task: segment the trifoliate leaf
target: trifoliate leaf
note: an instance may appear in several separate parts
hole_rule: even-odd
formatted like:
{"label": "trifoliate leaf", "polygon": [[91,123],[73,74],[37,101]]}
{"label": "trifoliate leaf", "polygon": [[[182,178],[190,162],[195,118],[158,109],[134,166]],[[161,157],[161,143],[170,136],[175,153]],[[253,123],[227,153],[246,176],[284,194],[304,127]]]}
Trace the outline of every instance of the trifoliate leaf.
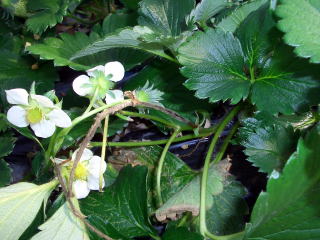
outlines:
{"label": "trifoliate leaf", "polygon": [[185,43],[180,47],[178,59],[184,67],[180,70],[184,75],[189,78],[185,83],[186,87],[192,90],[196,90],[195,95],[199,98],[208,98],[212,103],[221,100],[225,101],[230,99],[233,104],[237,103],[242,99],[250,98],[251,102],[257,106],[258,110],[262,110],[271,113],[275,113],[279,112],[287,114],[291,114],[307,104],[312,104],[318,96],[317,92],[320,84],[315,80],[311,73],[306,71],[305,64],[292,56],[291,52],[279,43],[276,30],[273,26],[275,25],[270,10],[266,4],[256,11],[250,14],[246,20],[241,24],[236,33],[239,38],[239,40],[230,33],[225,33],[221,30],[210,30],[198,33],[191,37],[189,42]]}
{"label": "trifoliate leaf", "polygon": [[18,239],[32,222],[36,216],[38,212],[44,201],[46,201],[54,187],[57,185],[57,181],[53,181],[46,184],[41,185],[37,185],[30,183],[23,182],[6,187],[0,189],[0,236],[5,240],[11,240]]}
{"label": "trifoliate leaf", "polygon": [[[77,32],[73,35],[65,33],[60,34],[60,38],[46,38],[43,43],[35,44],[27,48],[30,53],[40,55],[40,58],[50,60],[54,60],[54,64],[57,66],[65,66],[67,65],[76,70],[86,70],[100,64],[104,64],[109,61],[114,61],[116,60],[122,62],[127,70],[146,59],[149,55],[130,49],[110,49],[101,53],[88,56],[85,58],[75,60],[71,60],[71,57],[78,52],[86,48],[95,42],[98,41],[107,36],[119,28],[132,25],[135,23],[135,15],[116,13],[118,14],[112,14],[106,17],[102,25],[98,24],[94,26],[92,32],[88,35],[81,32]],[[113,48],[121,47],[121,45],[115,46]]]}
{"label": "trifoliate leaf", "polygon": [[138,21],[140,25],[149,27],[151,30],[164,36],[170,36],[174,37],[180,35],[183,31],[187,30],[186,17],[190,13],[193,8],[195,4],[195,0],[142,0],[140,3],[140,7],[139,11],[141,16],[139,17]]}
{"label": "trifoliate leaf", "polygon": [[278,22],[278,26],[281,31],[285,32],[284,41],[291,46],[295,47],[295,53],[299,56],[306,58],[310,58],[310,61],[314,63],[320,63],[320,31],[319,27],[320,23],[320,6],[319,1],[315,0],[281,0],[279,5],[276,9],[276,14],[282,19]]}
{"label": "trifoliate leaf", "polygon": [[[64,203],[54,214],[53,216],[49,218],[46,222],[39,227],[40,232],[31,238],[31,240],[42,240],[46,239],[55,240],[62,240],[60,239],[69,240],[89,240],[89,235],[88,237],[87,231],[83,222],[77,217],[73,214],[68,204],[69,203]],[[77,201],[74,200],[74,204],[77,204]]]}
{"label": "trifoliate leaf", "polygon": [[205,24],[207,20],[208,20],[220,11],[229,5],[230,5],[230,1],[226,0],[213,0],[215,1],[209,0],[202,0],[201,2],[197,4],[196,8],[192,10],[192,11],[188,17],[188,21],[192,23],[199,22],[201,26]]}
{"label": "trifoliate leaf", "polygon": [[[147,174],[147,168],[142,166],[134,167],[129,166],[122,168],[115,183],[108,188],[103,193],[95,192],[91,193],[88,197],[80,201],[80,206],[83,213],[88,216],[87,220],[94,226],[111,237],[117,239],[121,238],[130,239],[134,237],[141,236],[152,235],[156,234],[149,222],[147,211],[147,188],[146,184]],[[92,238],[96,235],[90,231],[90,238]]]}
{"label": "trifoliate leaf", "polygon": [[11,178],[11,175],[12,171],[8,164],[5,160],[1,159],[0,160],[0,187],[3,187],[10,184],[12,176]]}
{"label": "trifoliate leaf", "polygon": [[257,1],[247,2],[245,3],[238,8],[233,11],[230,15],[226,17],[218,24],[217,23],[217,27],[222,29],[225,31],[234,32],[239,26],[246,17],[252,12],[256,10],[268,1],[266,0],[255,0]]}
{"label": "trifoliate leaf", "polygon": [[281,174],[276,171],[273,172],[267,184],[267,191],[260,194],[252,212],[250,223],[247,224],[245,238],[247,240],[274,240],[278,239],[285,240],[301,239],[306,240],[311,240],[320,239],[320,228],[319,205],[320,197],[319,186],[320,174],[319,170],[320,164],[320,150],[319,146],[320,136],[315,129],[304,138],[299,140],[297,151],[289,159]]}
{"label": "trifoliate leaf", "polygon": [[282,125],[269,125],[265,126],[262,122],[257,120],[253,118],[248,118],[244,123],[244,127],[240,129],[239,136],[241,140],[240,144],[245,147],[244,153],[248,156],[248,161],[252,162],[254,166],[258,167],[260,172],[264,172],[270,174],[275,170],[280,172],[285,163],[290,155],[294,152],[298,138],[298,134],[295,134],[292,127],[286,127]]}
{"label": "trifoliate leaf", "polygon": [[34,33],[39,34],[43,33],[48,27],[52,27],[61,22],[66,14],[67,12],[69,0],[33,0],[32,1],[28,1],[27,6],[27,10],[33,14],[27,19],[26,24],[28,29]]}

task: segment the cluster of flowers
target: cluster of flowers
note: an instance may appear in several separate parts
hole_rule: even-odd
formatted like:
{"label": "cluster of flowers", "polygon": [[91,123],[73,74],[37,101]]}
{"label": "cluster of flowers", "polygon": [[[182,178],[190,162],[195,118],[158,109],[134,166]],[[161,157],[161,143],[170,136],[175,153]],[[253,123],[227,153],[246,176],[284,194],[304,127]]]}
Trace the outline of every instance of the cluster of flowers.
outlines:
{"label": "cluster of flowers", "polygon": [[[48,138],[54,134],[56,127],[67,128],[72,126],[72,122],[70,118],[61,108],[61,103],[54,104],[48,97],[40,95],[36,95],[33,90],[30,94],[24,89],[18,88],[16,89],[6,90],[7,101],[14,105],[7,111],[7,118],[10,123],[19,127],[26,127],[30,125],[36,136],[44,138]],[[120,90],[110,90],[114,87],[114,83],[123,79],[125,72],[123,65],[119,62],[107,62],[104,66],[100,65],[91,69],[87,70],[87,75],[80,75],[72,82],[73,89],[78,95],[88,97],[93,102],[93,106],[97,106],[102,103],[103,98],[108,105],[124,101],[124,93]],[[75,170],[75,180],[73,184],[73,190],[75,195],[78,199],[84,198],[89,194],[90,190],[99,190],[99,182],[100,174],[105,172],[106,168],[106,163],[99,157],[94,155],[89,149],[85,149]],[[145,86],[133,92],[135,96],[139,101],[146,102],[150,102],[161,105],[159,102],[163,93],[155,89],[146,82]],[[78,149],[73,154],[70,161],[62,165],[67,179],[73,165]],[[54,160],[58,163],[66,161],[57,158]],[[102,188],[105,184],[103,178],[102,180]]]}
{"label": "cluster of flowers", "polygon": [[[63,128],[71,127],[71,118],[60,108],[59,104],[54,104],[48,97],[34,94],[30,94],[24,89],[18,88],[16,89],[6,90],[7,101],[15,106],[11,107],[7,113],[7,118],[9,122],[18,127],[26,127],[30,125],[36,136],[46,138],[52,136],[56,129],[56,126]],[[81,96],[92,98],[96,92],[96,99],[100,100],[104,97],[107,104],[123,101],[124,97],[122,90],[108,90],[113,87],[113,83],[123,79],[125,71],[123,65],[119,62],[109,62],[104,66],[100,65],[87,71],[88,76],[86,75],[81,75],[73,81],[73,88],[76,93]]]}
{"label": "cluster of flowers", "polygon": [[[60,103],[54,104],[48,97],[29,93],[24,89],[18,88],[16,89],[6,90],[7,101],[11,104],[15,104],[7,111],[7,118],[10,123],[18,127],[25,127],[30,126],[37,137],[47,138],[53,135],[57,127],[66,128],[72,126],[72,122],[70,118],[61,108]],[[92,101],[99,101],[104,98],[107,104],[111,104],[123,101],[124,97],[122,90],[109,90],[113,87],[114,83],[123,79],[125,72],[123,65],[119,62],[109,62],[104,66],[100,65],[87,71],[87,75],[81,75],[73,81],[73,89],[78,95],[87,97],[91,99],[96,98]],[[76,199],[84,198],[89,194],[90,190],[99,190],[99,182],[100,172],[104,173],[106,169],[106,163],[98,156],[93,155],[92,151],[85,149],[82,155],[75,171],[75,180],[73,184],[73,189]],[[73,153],[70,161],[64,164],[65,176],[67,179],[71,170],[78,150]],[[60,163],[65,160],[55,158],[55,162]],[[105,185],[104,180],[102,180],[102,188]]]}

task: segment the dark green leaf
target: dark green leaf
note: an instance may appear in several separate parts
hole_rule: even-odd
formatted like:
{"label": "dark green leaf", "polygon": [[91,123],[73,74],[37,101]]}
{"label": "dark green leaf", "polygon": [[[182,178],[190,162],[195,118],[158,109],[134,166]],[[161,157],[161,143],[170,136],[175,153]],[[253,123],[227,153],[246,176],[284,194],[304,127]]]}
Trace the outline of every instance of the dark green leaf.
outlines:
{"label": "dark green leaf", "polygon": [[134,10],[138,9],[139,5],[139,2],[142,0],[120,0],[124,5],[125,7],[129,9]]}
{"label": "dark green leaf", "polygon": [[[80,201],[81,210],[88,217],[87,220],[96,227],[108,235],[113,238],[130,238],[140,236],[153,235],[155,233],[148,219],[147,208],[147,188],[146,184],[147,174],[147,168],[142,166],[134,167],[128,166],[123,168],[120,172],[116,182],[102,193],[95,192],[90,194],[88,197]],[[90,236],[95,236],[92,232]]]}
{"label": "dark green leaf", "polygon": [[141,16],[138,21],[140,25],[149,27],[151,30],[164,36],[171,36],[173,37],[178,36],[185,30],[187,30],[186,20],[186,16],[190,13],[193,8],[195,4],[195,0],[142,0],[140,3],[140,12]]}
{"label": "dark green leaf", "polygon": [[162,56],[164,53],[162,49],[162,46],[158,44],[146,43],[142,41],[143,35],[153,33],[149,28],[137,26],[133,28],[126,28],[115,33],[110,35],[106,36],[102,39],[94,42],[82,49],[80,49],[72,55],[71,60],[77,59],[81,57],[87,56],[104,51],[109,49],[118,48],[130,48],[138,50],[142,50],[148,53],[151,53]]}
{"label": "dark green leaf", "polygon": [[229,5],[230,5],[230,1],[226,0],[213,0],[215,1],[209,0],[203,0],[199,3],[198,3],[196,7],[191,13],[188,17],[188,20],[192,22],[192,23],[197,22],[198,22],[202,25],[206,23],[207,19],[208,20],[220,11]]}
{"label": "dark green leaf", "polygon": [[[98,54],[88,54],[89,56],[75,60],[71,59],[74,54],[81,51],[96,42],[108,36],[117,29],[127,26],[133,25],[135,22],[135,16],[127,14],[118,13],[109,15],[104,21],[102,25],[98,24],[93,27],[93,31],[88,35],[81,32],[77,32],[73,35],[65,33],[60,34],[60,38],[53,38],[53,37],[45,39],[43,43],[35,44],[29,47],[28,46],[28,51],[34,54],[40,55],[41,59],[54,60],[55,66],[65,66],[67,65],[76,70],[86,70],[100,64],[104,64],[109,61],[114,61],[116,60],[122,62],[127,70],[128,70],[137,64],[145,60],[149,56],[135,50],[127,49],[119,49],[122,45],[116,42],[114,42],[112,47],[106,47],[101,50],[102,52]],[[111,48],[118,48],[118,49],[109,49]],[[110,50],[103,51],[107,49]]]}
{"label": "dark green leaf", "polygon": [[246,148],[244,152],[248,157],[248,161],[252,162],[254,166],[258,167],[259,171],[271,174],[274,170],[281,171],[282,168],[290,155],[294,152],[298,138],[298,134],[295,134],[292,127],[286,127],[279,125],[271,125],[263,126],[262,122],[257,120],[253,118],[248,118],[244,123],[244,127],[240,129],[240,133],[241,144]]}
{"label": "dark green leaf", "polygon": [[5,160],[1,159],[0,160],[0,187],[3,187],[10,184],[11,180],[11,175],[12,171],[8,164]]}
{"label": "dark green leaf", "polygon": [[52,27],[61,22],[63,18],[67,13],[68,6],[69,0],[31,0],[33,1],[28,1],[27,6],[28,12],[34,13],[27,19],[26,24],[28,29],[34,33],[40,34],[44,32],[48,27]]}
{"label": "dark green leaf", "polygon": [[[161,177],[161,193],[163,201],[166,202],[170,198],[177,192],[179,191],[196,176],[197,173],[189,168],[183,161],[172,153],[168,152],[166,156]],[[155,185],[155,167],[157,164],[161,155],[163,148],[156,146],[147,146],[149,147],[135,148],[130,149],[135,153],[136,161],[145,165],[148,166],[150,173],[149,172],[150,179],[149,179],[152,190]]]}
{"label": "dark green leaf", "polygon": [[223,192],[217,195],[212,195],[213,203],[210,209],[208,209],[206,214],[207,220],[207,227],[209,231],[218,235],[225,235],[234,233],[239,232],[243,230],[245,225],[244,220],[244,216],[248,214],[248,208],[244,199],[244,198],[247,193],[242,185],[238,182],[231,180],[230,184],[225,186]]}
{"label": "dark green leaf", "polygon": [[4,157],[10,154],[12,151],[14,147],[14,144],[16,140],[17,139],[11,136],[13,135],[9,134],[2,134],[2,136],[0,138],[0,143],[1,141],[0,148],[0,158]]}
{"label": "dark green leaf", "polygon": [[223,19],[217,26],[217,27],[222,29],[225,31],[234,32],[239,26],[246,17],[252,12],[256,10],[268,1],[266,0],[255,0],[257,1],[247,2],[245,3],[238,8],[234,10],[231,14]]}
{"label": "dark green leaf", "polygon": [[163,236],[162,239],[163,240],[176,240],[180,239],[187,240],[202,240],[203,238],[200,234],[192,232],[190,232],[187,228],[181,227],[177,228],[172,228],[166,231]]}
{"label": "dark green leaf", "polygon": [[[216,165],[212,165],[209,170],[209,176],[208,178],[206,207],[208,216],[207,221],[207,226],[209,230],[219,235],[233,233],[238,230],[241,230],[244,226],[243,218],[247,211],[246,204],[242,198],[245,196],[246,192],[241,184],[236,182],[227,172],[229,164],[224,161]],[[197,175],[179,191],[178,191],[159,208],[156,212],[156,216],[159,221],[162,221],[168,218],[175,219],[182,213],[186,211],[191,212],[193,216],[197,216],[199,213],[200,199],[200,180],[201,176]]]}
{"label": "dark green leaf", "polygon": [[320,63],[320,30],[318,26],[320,25],[320,6],[319,1],[315,0],[281,0],[279,5],[276,10],[276,14],[282,19],[278,23],[279,29],[285,32],[284,41],[288,44],[296,48],[295,50],[296,54],[302,57],[309,58],[311,62],[316,63]]}
{"label": "dark green leaf", "polygon": [[196,90],[196,97],[201,99],[208,98],[212,102],[223,100],[231,99],[232,103],[237,103],[243,98],[247,97],[249,93],[250,83],[243,72],[244,62],[244,57],[240,43],[231,33],[225,33],[222,31],[209,30],[206,32],[199,32],[193,35],[190,41],[182,45],[179,50],[179,62],[184,66],[181,71],[188,79],[185,84],[186,87],[192,90]]}
{"label": "dark green leaf", "polygon": [[315,129],[307,135],[305,139],[300,139],[296,153],[291,156],[283,170],[282,174],[276,171],[273,172],[268,182],[266,192],[261,193],[254,207],[250,222],[247,226],[245,239],[254,240],[291,240],[296,239],[311,240],[320,239],[320,228],[319,205],[320,197],[319,186],[320,174],[319,170],[320,164],[320,147],[319,149],[320,136]]}
{"label": "dark green leaf", "polygon": [[[35,81],[36,85],[37,93],[43,93],[53,88],[53,84],[58,78],[57,74],[55,70],[51,64],[45,63],[39,63],[37,69],[32,69],[32,65],[35,63],[33,59],[26,58],[21,56],[21,52],[24,46],[22,41],[16,37],[8,34],[3,37],[2,40],[6,43],[2,49],[0,46],[0,89],[5,90],[15,88],[21,88],[30,89],[31,84]],[[1,99],[3,103],[6,103],[4,91],[1,91]]]}

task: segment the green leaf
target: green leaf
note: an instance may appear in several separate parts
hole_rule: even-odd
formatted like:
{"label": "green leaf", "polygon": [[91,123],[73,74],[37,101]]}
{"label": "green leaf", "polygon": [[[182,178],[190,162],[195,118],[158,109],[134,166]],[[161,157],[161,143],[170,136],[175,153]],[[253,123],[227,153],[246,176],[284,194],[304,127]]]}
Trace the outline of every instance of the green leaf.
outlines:
{"label": "green leaf", "polygon": [[11,175],[12,171],[8,164],[5,160],[1,159],[0,160],[0,187],[3,187],[10,184],[12,177]]}
{"label": "green leaf", "polygon": [[209,231],[218,235],[225,235],[234,233],[239,232],[243,230],[245,225],[244,220],[244,216],[248,215],[248,208],[244,199],[247,193],[244,187],[238,182],[237,182],[231,178],[228,180],[232,181],[227,185],[225,185],[222,193],[217,195],[212,195],[213,203],[210,209],[207,210],[206,215],[206,219],[207,227]]}
{"label": "green leaf", "polygon": [[[167,108],[173,110],[191,121],[195,121],[195,116],[194,112],[199,111],[209,110],[210,108],[206,101],[202,101],[194,97],[192,92],[188,90],[182,85],[185,79],[181,75],[176,67],[166,63],[155,62],[150,64],[127,82],[125,86],[125,90],[134,90],[140,87],[143,87],[147,81],[157,89],[163,92],[161,104]],[[182,126],[182,123],[166,115],[154,110],[148,110],[149,114],[158,116],[167,120],[172,123]],[[172,81],[173,78],[176,81]]]}
{"label": "green leaf", "polygon": [[[41,64],[39,69],[34,70],[30,69],[32,64],[16,55],[8,54],[0,52],[0,88],[3,89],[22,88],[29,89],[33,81],[36,81],[36,84],[40,87],[36,88],[41,92],[44,92],[48,90],[53,88],[53,84],[57,79],[56,71],[54,69],[51,64]],[[0,96],[4,101],[5,97],[3,91]]]}
{"label": "green leaf", "polygon": [[39,210],[42,205],[48,198],[51,192],[57,184],[57,181],[53,181],[46,184],[41,185],[37,185],[30,183],[23,182],[6,187],[0,189],[0,236],[5,237],[2,239],[18,239],[32,222],[36,216]]}
{"label": "green leaf", "polygon": [[203,236],[197,233],[191,232],[186,228],[182,227],[178,227],[180,228],[171,228],[165,232],[162,238],[164,240],[175,240],[179,239],[188,240],[203,240]]}
{"label": "green leaf", "polygon": [[225,33],[222,31],[209,30],[205,32],[198,32],[192,36],[190,41],[182,45],[179,49],[179,54],[178,58],[180,63],[184,66],[181,70],[182,74],[189,78],[185,83],[186,87],[191,90],[196,90],[195,96],[201,99],[209,98],[210,102],[216,102],[220,100],[226,101],[228,98],[234,104],[247,97],[249,93],[250,83],[243,72],[244,61],[244,57],[240,43],[231,33]]}
{"label": "green leaf", "polygon": [[[207,221],[207,226],[209,230],[219,235],[231,233],[242,229],[244,225],[243,218],[247,211],[246,206],[242,199],[246,193],[244,189],[240,184],[235,182],[233,178],[227,172],[229,163],[222,162],[217,165],[212,165],[209,170],[209,176],[208,178],[206,206],[208,216]],[[168,201],[156,211],[156,216],[159,221],[163,221],[168,218],[175,219],[182,213],[186,211],[191,212],[193,216],[197,216],[199,214],[200,200],[200,182],[201,176],[197,175],[194,179],[184,186],[181,190],[176,192]]]}
{"label": "green leaf", "polygon": [[139,6],[139,2],[142,0],[120,0],[124,5],[127,8],[133,10],[137,10]]}
{"label": "green leaf", "polygon": [[[198,174],[191,169],[179,158],[172,153],[168,152],[166,155],[161,176],[161,193],[163,201],[165,202],[171,198],[176,192],[178,192]],[[149,197],[152,198],[155,193],[154,189],[156,177],[155,172],[155,167],[157,164],[161,155],[163,148],[158,146],[147,146],[149,147],[135,148],[129,149],[135,153],[135,161],[141,164],[148,166],[149,170],[149,175],[150,193]]]}
{"label": "green leaf", "polygon": [[133,28],[126,28],[121,30],[117,32],[104,37],[103,39],[94,42],[82,49],[80,49],[72,55],[71,60],[77,59],[81,57],[88,56],[94,54],[99,53],[106,50],[116,48],[130,48],[143,51],[157,55],[161,56],[165,55],[162,49],[162,46],[158,44],[148,43],[142,41],[143,35],[153,33],[149,28],[137,26]]}
{"label": "green leaf", "polygon": [[141,16],[139,17],[138,21],[140,25],[149,27],[151,30],[164,36],[173,36],[171,37],[179,36],[183,31],[187,30],[186,19],[187,15],[189,15],[195,4],[195,0],[142,0],[140,3],[140,7],[139,11]]}
{"label": "green leaf", "polygon": [[[88,35],[81,32],[77,32],[73,35],[65,33],[60,34],[60,38],[46,38],[43,43],[35,44],[27,48],[30,53],[38,55],[43,59],[50,60],[54,60],[54,64],[57,66],[65,66],[67,65],[76,70],[86,70],[100,64],[104,64],[107,62],[116,60],[122,62],[127,70],[146,59],[149,55],[130,49],[118,49],[124,45],[121,45],[104,48],[100,54],[88,54],[89,56],[75,60],[71,59],[73,55],[81,51],[96,42],[106,37],[119,28],[129,26],[134,24],[136,20],[134,15],[118,13],[112,14],[106,17],[102,25],[98,24],[94,26],[92,32]],[[108,48],[109,50],[103,51]],[[110,49],[111,48],[117,48],[115,49]]]}
{"label": "green leaf", "polygon": [[4,157],[10,154],[12,151],[14,147],[14,144],[16,140],[17,139],[11,136],[13,135],[9,134],[2,134],[4,135],[0,137],[0,143],[1,141],[0,148],[0,158]]}
{"label": "green leaf", "polygon": [[285,32],[284,41],[291,46],[295,47],[295,53],[299,56],[306,58],[310,58],[310,61],[314,63],[320,63],[320,30],[318,26],[320,25],[320,6],[319,1],[315,0],[281,0],[279,5],[276,9],[276,14],[282,19],[278,22],[278,26],[281,31]]}
{"label": "green leaf", "polygon": [[31,240],[42,240],[47,239],[54,240],[58,240],[62,239],[67,240],[88,240],[90,239],[88,235],[83,222],[71,212],[68,203],[64,203],[54,214],[53,216],[49,218],[46,222],[39,227],[40,232],[31,238]]}
{"label": "green leaf", "polygon": [[267,0],[256,0],[254,1],[245,3],[238,8],[233,11],[230,15],[226,17],[218,24],[217,23],[217,27],[222,29],[225,31],[234,32],[239,26],[246,17],[252,12],[256,10],[261,7],[261,6],[267,2]]}
{"label": "green leaf", "polygon": [[[102,193],[95,192],[90,194],[88,197],[80,201],[80,206],[83,213],[88,216],[87,220],[94,226],[111,237],[116,239],[119,238],[131,238],[139,236],[154,235],[155,233],[148,219],[147,208],[147,188],[146,184],[147,172],[147,168],[141,166],[135,167],[129,166],[122,168],[117,179],[113,185],[108,188]],[[100,239],[91,232],[90,238]]]}
{"label": "green leaf", "polygon": [[320,149],[318,145],[320,141],[320,136],[314,128],[304,139],[300,139],[297,150],[289,159],[281,174],[276,171],[273,172],[267,184],[267,191],[260,194],[253,210],[250,222],[246,228],[246,235],[245,239],[252,240],[290,240],[294,239],[313,240],[320,238],[320,230],[319,203],[320,199],[319,188],[320,172],[318,171],[320,166]]}
{"label": "green leaf", "polygon": [[241,128],[239,133],[241,141],[240,143],[245,147],[244,153],[248,156],[247,160],[253,163],[253,165],[259,168],[259,171],[267,173],[270,175],[274,170],[281,171],[286,162],[288,158],[295,150],[298,139],[298,134],[294,133],[293,128],[291,127],[285,127],[279,124],[275,125],[271,125],[263,126],[262,122],[257,120],[253,118],[248,118],[244,123],[245,127]]}
{"label": "green leaf", "polygon": [[299,109],[315,102],[315,98],[318,98],[319,84],[314,78],[312,71],[306,71],[306,67],[311,68],[296,58],[293,57],[289,49],[279,43],[272,15],[267,5],[264,5],[258,10],[250,14],[238,29],[236,33],[239,39],[235,38],[231,33],[220,30],[210,30],[198,33],[192,36],[190,41],[180,46],[178,60],[185,66],[180,70],[185,76],[189,78],[185,83],[186,87],[192,90],[196,90],[195,95],[199,98],[208,98],[211,102],[231,100],[231,103],[236,104],[242,99],[250,98],[252,104],[256,105],[258,109],[274,114],[280,112],[286,114],[291,114]]}
{"label": "green leaf", "polygon": [[198,22],[202,25],[205,25],[206,21],[222,10],[226,7],[230,5],[230,2],[227,0],[213,0],[215,1],[209,0],[202,0],[201,2],[197,4],[196,8],[192,10],[191,14],[188,17],[188,21],[190,21],[193,23]]}
{"label": "green leaf", "polygon": [[61,22],[63,18],[67,13],[68,6],[69,2],[68,0],[31,0],[33,1],[28,1],[27,6],[27,11],[33,13],[27,20],[26,23],[28,29],[34,33],[40,34],[44,32],[48,27],[52,27]]}

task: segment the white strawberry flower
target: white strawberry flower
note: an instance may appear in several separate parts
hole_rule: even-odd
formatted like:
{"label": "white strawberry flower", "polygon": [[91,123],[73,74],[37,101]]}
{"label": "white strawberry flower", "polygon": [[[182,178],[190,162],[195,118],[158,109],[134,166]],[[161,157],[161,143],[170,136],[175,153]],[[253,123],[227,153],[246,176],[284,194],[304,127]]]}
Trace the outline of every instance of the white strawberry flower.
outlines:
{"label": "white strawberry flower", "polygon": [[98,93],[98,99],[102,99],[105,97],[106,93],[109,89],[113,87],[113,82],[117,82],[123,79],[125,72],[123,65],[119,62],[115,61],[113,62],[109,62],[104,65],[100,65],[86,71],[88,75],[81,75],[76,78],[73,82],[73,88],[76,93],[81,96],[85,96],[92,97],[97,89]]}
{"label": "white strawberry flower", "polygon": [[[77,199],[86,198],[91,190],[99,190],[99,179],[101,160],[100,156],[94,156],[92,151],[88,149],[84,149],[84,151],[82,155],[75,171],[73,186],[73,191]],[[77,149],[73,154],[70,162],[67,163],[67,168],[71,169],[73,165],[77,153],[79,149]],[[103,160],[102,165],[102,172],[105,172],[107,165]],[[103,179],[102,186],[103,188],[105,184]]]}
{"label": "white strawberry flower", "polygon": [[123,101],[124,100],[124,96],[123,91],[119,90],[111,90],[109,91],[108,91],[106,95],[105,100],[107,104],[111,104]]}
{"label": "white strawberry flower", "polygon": [[24,89],[16,88],[17,89],[5,90],[6,94],[7,100],[10,104],[16,104],[10,108],[7,113],[7,118],[9,122],[16,126],[21,127],[26,127],[30,125],[36,136],[44,138],[47,138],[53,135],[57,126],[62,128],[71,127],[71,120],[69,116],[57,106],[48,98],[42,95],[30,94]]}

